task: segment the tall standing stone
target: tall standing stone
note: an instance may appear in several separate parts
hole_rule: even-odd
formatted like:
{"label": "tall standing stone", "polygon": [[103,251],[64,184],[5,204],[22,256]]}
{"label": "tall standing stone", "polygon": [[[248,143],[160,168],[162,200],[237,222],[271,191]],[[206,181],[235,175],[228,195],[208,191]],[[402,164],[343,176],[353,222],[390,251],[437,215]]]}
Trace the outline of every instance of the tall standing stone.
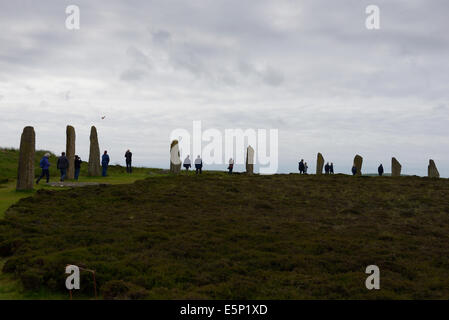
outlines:
{"label": "tall standing stone", "polygon": [[440,177],[439,172],[434,161],[435,160],[430,159],[429,161],[428,170],[428,177],[434,178],[438,178]]}
{"label": "tall standing stone", "polygon": [[363,159],[360,155],[356,155],[354,158],[354,166],[356,167],[357,171],[356,175],[360,176],[361,174],[362,176],[362,169]]}
{"label": "tall standing stone", "polygon": [[324,164],[324,159],[321,153],[318,153],[317,156],[316,175],[321,175],[323,170]]}
{"label": "tall standing stone", "polygon": [[32,190],[35,176],[34,164],[35,152],[35,132],[33,127],[28,126],[23,129],[23,132],[21,138],[19,155],[18,172],[16,190],[19,191]]}
{"label": "tall standing stone", "polygon": [[68,125],[66,129],[66,156],[69,162],[69,166],[67,170],[67,178],[70,179],[74,179],[74,173],[75,147],[75,143],[76,137],[75,130],[73,126]]}
{"label": "tall standing stone", "polygon": [[393,157],[392,160],[391,171],[392,169],[391,175],[394,177],[399,177],[401,174],[401,165],[395,157]]}
{"label": "tall standing stone", "polygon": [[254,149],[250,146],[249,145],[247,149],[246,162],[246,173],[249,174],[253,174],[254,170]]}
{"label": "tall standing stone", "polygon": [[89,156],[88,171],[88,175],[91,176],[100,176],[101,172],[100,167],[100,149],[99,147],[97,131],[95,126],[91,126],[90,141],[90,151]]}
{"label": "tall standing stone", "polygon": [[177,174],[179,174],[181,170],[181,166],[182,162],[180,158],[180,156],[179,145],[178,140],[174,140],[171,142],[170,149],[170,173]]}

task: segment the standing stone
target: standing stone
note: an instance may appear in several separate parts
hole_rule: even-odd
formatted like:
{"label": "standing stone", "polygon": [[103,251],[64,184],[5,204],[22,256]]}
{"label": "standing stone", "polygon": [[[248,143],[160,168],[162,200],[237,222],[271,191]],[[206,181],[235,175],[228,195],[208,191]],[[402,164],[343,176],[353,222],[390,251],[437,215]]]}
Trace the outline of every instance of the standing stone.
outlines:
{"label": "standing stone", "polygon": [[75,130],[73,126],[68,125],[66,129],[66,156],[69,162],[69,166],[67,170],[67,179],[74,179],[74,173],[75,147],[75,143],[76,137]]}
{"label": "standing stone", "polygon": [[392,163],[391,168],[392,166],[392,171],[391,175],[394,177],[399,177],[401,174],[401,168],[402,168],[400,163],[399,163],[395,157],[392,158]]}
{"label": "standing stone", "polygon": [[249,174],[253,174],[254,168],[254,149],[250,146],[249,145],[247,149],[246,164],[246,173]]}
{"label": "standing stone", "polygon": [[170,173],[177,174],[179,174],[181,170],[181,166],[182,162],[180,158],[180,154],[178,140],[174,140],[171,142],[170,149]]}
{"label": "standing stone", "polygon": [[439,178],[440,176],[438,170],[434,161],[435,160],[430,159],[429,161],[428,170],[428,177],[435,178]]}
{"label": "standing stone", "polygon": [[356,175],[360,176],[361,174],[362,176],[362,167],[363,159],[360,155],[356,155],[354,158],[354,166],[356,167],[357,171]]}
{"label": "standing stone", "polygon": [[324,164],[324,159],[321,153],[318,153],[317,156],[317,160],[316,173],[317,175],[321,175],[323,170]]}
{"label": "standing stone", "polygon": [[97,131],[95,126],[91,126],[90,141],[90,151],[89,156],[88,171],[88,175],[91,176],[100,176],[101,172],[100,167],[100,150],[98,140]]}
{"label": "standing stone", "polygon": [[35,152],[35,132],[33,127],[27,125],[23,130],[21,137],[19,158],[18,169],[18,173],[16,189],[18,191],[32,190],[35,176],[34,164]]}

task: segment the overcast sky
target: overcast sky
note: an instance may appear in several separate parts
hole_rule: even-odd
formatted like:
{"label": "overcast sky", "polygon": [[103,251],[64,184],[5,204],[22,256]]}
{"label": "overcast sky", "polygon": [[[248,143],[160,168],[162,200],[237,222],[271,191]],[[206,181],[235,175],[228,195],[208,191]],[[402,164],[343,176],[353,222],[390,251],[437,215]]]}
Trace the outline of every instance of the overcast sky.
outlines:
{"label": "overcast sky", "polygon": [[[68,123],[76,128],[78,152],[84,159],[88,158],[90,125],[97,125],[101,150],[108,149],[113,162],[124,163],[124,152],[129,148],[134,152],[134,164],[167,168],[169,163],[169,134],[176,128],[192,129],[192,121],[201,119],[203,129],[252,128],[279,129],[279,172],[297,171],[297,163],[301,157],[309,163],[309,170],[315,171],[316,152],[322,152],[326,161],[334,161],[336,171],[349,173],[354,155],[358,153],[364,157],[364,172],[376,172],[380,162],[390,172],[391,157],[395,156],[402,164],[404,173],[426,175],[429,157],[434,159],[442,176],[449,176],[449,18],[449,0],[403,0],[373,1],[353,0],[325,1],[249,0],[119,1],[14,1],[0,0],[0,147],[18,147],[23,126],[31,125],[36,128],[37,148],[59,152],[65,149],[65,128]],[[65,8],[72,4],[78,5],[81,12],[80,30],[67,30]],[[370,3],[380,7],[380,30],[367,30],[365,9]]]}

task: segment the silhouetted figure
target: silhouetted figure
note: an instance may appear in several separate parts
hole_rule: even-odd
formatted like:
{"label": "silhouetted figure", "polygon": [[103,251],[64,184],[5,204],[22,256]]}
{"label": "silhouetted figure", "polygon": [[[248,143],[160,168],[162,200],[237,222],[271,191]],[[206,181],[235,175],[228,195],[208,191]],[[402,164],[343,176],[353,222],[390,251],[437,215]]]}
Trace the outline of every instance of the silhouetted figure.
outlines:
{"label": "silhouetted figure", "polygon": [[330,171],[329,172],[330,174],[334,174],[334,170],[333,163],[331,163],[329,169]]}
{"label": "silhouetted figure", "polygon": [[104,151],[104,154],[102,156],[102,176],[105,177],[107,176],[107,171],[110,160],[110,158],[106,151]]}
{"label": "silhouetted figure", "polygon": [[305,170],[304,160],[302,158],[298,165],[298,169],[300,173],[300,174],[304,174]]}
{"label": "silhouetted figure", "polygon": [[357,169],[355,165],[356,164],[353,165],[351,170],[353,175],[356,175],[357,173]]}
{"label": "silhouetted figure", "polygon": [[380,164],[380,166],[378,168],[378,172],[379,176],[382,176],[384,172],[384,169],[382,164]]}
{"label": "silhouetted figure", "polygon": [[39,167],[40,166],[42,170],[42,172],[39,178],[37,179],[36,184],[39,184],[39,182],[45,175],[46,177],[46,181],[48,184],[50,175],[49,170],[50,164],[49,160],[50,154],[48,153],[46,153],[40,161]]}
{"label": "silhouetted figure", "polygon": [[184,161],[183,165],[187,172],[188,170],[189,172],[189,170],[191,166],[191,162],[190,157],[188,154]]}
{"label": "silhouetted figure", "polygon": [[74,166],[75,164],[75,171],[74,176],[75,180],[78,180],[81,168],[82,161],[80,157],[77,155],[75,155]]}
{"label": "silhouetted figure", "polygon": [[196,174],[200,173],[201,175],[202,171],[202,160],[200,156],[199,154],[195,160],[195,164]]}
{"label": "silhouetted figure", "polygon": [[234,161],[231,157],[229,160],[228,173],[231,174],[232,174],[234,163]]}
{"label": "silhouetted figure", "polygon": [[57,165],[57,169],[59,169],[61,174],[60,179],[60,180],[62,183],[65,179],[67,174],[67,170],[69,166],[69,162],[66,156],[65,152],[62,152],[60,157],[58,158]]}
{"label": "silhouetted figure", "polygon": [[131,153],[129,149],[128,149],[125,154],[126,162],[126,169],[127,173],[132,173],[132,151]]}
{"label": "silhouetted figure", "polygon": [[328,161],[325,166],[325,174],[329,174],[330,172],[330,166]]}

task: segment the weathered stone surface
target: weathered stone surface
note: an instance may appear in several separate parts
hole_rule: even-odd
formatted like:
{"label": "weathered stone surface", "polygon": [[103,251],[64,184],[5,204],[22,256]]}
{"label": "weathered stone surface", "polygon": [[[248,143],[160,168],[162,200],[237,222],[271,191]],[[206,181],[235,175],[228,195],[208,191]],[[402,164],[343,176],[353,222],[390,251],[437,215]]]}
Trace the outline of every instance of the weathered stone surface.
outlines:
{"label": "weathered stone surface", "polygon": [[69,162],[69,166],[67,170],[67,179],[74,179],[74,173],[75,147],[75,143],[76,137],[75,130],[73,126],[68,125],[66,129],[66,156]]}
{"label": "weathered stone surface", "polygon": [[395,157],[393,157],[392,160],[391,171],[392,169],[391,175],[394,177],[399,177],[401,174],[401,165]]}
{"label": "weathered stone surface", "polygon": [[318,175],[322,174],[324,165],[324,159],[321,153],[319,153],[318,152],[317,157],[316,174]]}
{"label": "weathered stone surface", "polygon": [[441,177],[440,176],[439,172],[434,161],[435,160],[430,159],[429,161],[428,170],[428,177],[437,178]]}
{"label": "weathered stone surface", "polygon": [[33,188],[35,173],[34,163],[35,153],[35,132],[33,127],[27,126],[23,130],[21,137],[19,158],[18,169],[18,175],[16,189],[19,191],[32,190]]}
{"label": "weathered stone surface", "polygon": [[357,169],[357,171],[356,175],[362,175],[362,169],[363,159],[360,155],[356,155],[354,158],[354,164]]}
{"label": "weathered stone surface", "polygon": [[249,174],[253,174],[254,170],[254,149],[250,146],[249,145],[247,149],[246,164],[246,173]]}
{"label": "weathered stone surface", "polygon": [[100,149],[99,147],[97,131],[95,126],[91,126],[90,141],[90,150],[89,154],[88,173],[89,176],[100,176],[101,174],[100,163]]}
{"label": "weathered stone surface", "polygon": [[170,146],[170,173],[176,174],[180,173],[181,169],[182,162],[180,156],[178,140],[173,140]]}

